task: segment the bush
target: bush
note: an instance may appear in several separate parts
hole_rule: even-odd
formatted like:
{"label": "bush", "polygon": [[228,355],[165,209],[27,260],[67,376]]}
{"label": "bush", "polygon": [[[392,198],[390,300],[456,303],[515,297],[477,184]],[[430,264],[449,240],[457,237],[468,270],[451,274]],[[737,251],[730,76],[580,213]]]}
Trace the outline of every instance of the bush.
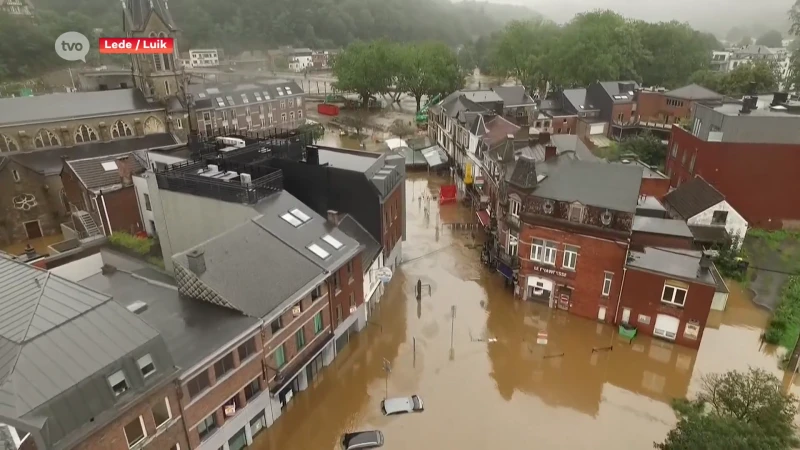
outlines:
{"label": "bush", "polygon": [[740,237],[735,236],[732,238],[727,239],[725,243],[719,245],[714,248],[718,253],[714,260],[715,266],[723,277],[733,279],[742,283],[746,277],[746,272],[740,268],[740,261],[746,259]]}
{"label": "bush", "polygon": [[765,333],[764,337],[767,342],[771,344],[777,344],[790,349],[794,346],[800,334],[800,276],[792,276],[784,286],[781,293],[781,301],[772,318]]}
{"label": "bush", "polygon": [[122,249],[130,251],[138,255],[144,256],[149,255],[153,246],[153,240],[149,238],[140,238],[124,232],[115,232],[109,237],[109,241],[112,246]]}

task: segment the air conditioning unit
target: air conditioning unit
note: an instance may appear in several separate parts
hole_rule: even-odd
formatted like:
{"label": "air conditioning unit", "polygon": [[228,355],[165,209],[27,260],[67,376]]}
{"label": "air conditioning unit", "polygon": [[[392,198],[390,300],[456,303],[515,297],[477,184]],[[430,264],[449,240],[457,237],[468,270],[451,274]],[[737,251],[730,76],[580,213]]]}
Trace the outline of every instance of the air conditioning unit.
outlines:
{"label": "air conditioning unit", "polygon": [[241,173],[240,176],[240,181],[242,185],[244,185],[249,186],[252,182],[252,178],[250,174],[245,173]]}

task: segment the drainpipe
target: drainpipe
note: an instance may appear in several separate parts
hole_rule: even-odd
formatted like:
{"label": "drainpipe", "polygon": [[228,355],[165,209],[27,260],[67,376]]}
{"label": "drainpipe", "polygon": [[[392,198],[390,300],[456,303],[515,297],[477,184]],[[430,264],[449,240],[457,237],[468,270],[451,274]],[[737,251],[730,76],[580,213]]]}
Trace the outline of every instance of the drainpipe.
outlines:
{"label": "drainpipe", "polygon": [[[618,317],[619,311],[621,304],[621,298],[624,288],[625,280],[627,271],[627,267],[623,267],[623,276],[620,291],[618,298],[618,303],[616,308],[614,322],[613,324],[616,325],[618,324]],[[628,245],[628,247],[626,250],[626,264],[629,254],[630,250]]]}
{"label": "drainpipe", "polygon": [[109,236],[113,234],[112,228],[109,217],[104,196],[100,190],[100,196],[102,201],[102,205],[104,210],[106,221],[108,225],[108,234]]}

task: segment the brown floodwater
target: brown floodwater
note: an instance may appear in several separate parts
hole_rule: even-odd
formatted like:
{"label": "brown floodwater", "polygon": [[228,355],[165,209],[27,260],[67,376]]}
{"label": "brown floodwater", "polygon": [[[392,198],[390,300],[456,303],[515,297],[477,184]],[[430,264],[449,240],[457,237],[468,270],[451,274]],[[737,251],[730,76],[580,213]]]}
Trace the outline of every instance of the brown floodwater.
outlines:
{"label": "brown floodwater", "polygon": [[[669,405],[672,398],[688,396],[698,388],[703,374],[753,366],[766,368],[782,378],[775,349],[759,344],[769,313],[754,307],[747,292],[733,283],[727,311],[713,314],[699,352],[647,337],[638,337],[630,344],[618,338],[613,328],[539,305],[515,300],[499,275],[486,270],[479,262],[479,236],[449,224],[473,221],[473,213],[457,205],[441,206],[425,199],[440,181],[412,175],[407,183],[407,240],[404,244],[404,263],[397,271],[370,323],[307,390],[299,394],[275,425],[256,439],[253,449],[330,450],[337,448],[342,432],[377,429],[385,433],[385,450],[482,449],[493,448],[643,449],[662,439],[676,421]],[[387,418],[378,409],[387,391],[389,396],[421,395],[425,403],[425,412]],[[425,285],[423,299],[417,303],[413,288],[418,279]],[[382,366],[385,359],[392,365],[388,377]],[[546,343],[538,343],[539,333],[546,333]]]}

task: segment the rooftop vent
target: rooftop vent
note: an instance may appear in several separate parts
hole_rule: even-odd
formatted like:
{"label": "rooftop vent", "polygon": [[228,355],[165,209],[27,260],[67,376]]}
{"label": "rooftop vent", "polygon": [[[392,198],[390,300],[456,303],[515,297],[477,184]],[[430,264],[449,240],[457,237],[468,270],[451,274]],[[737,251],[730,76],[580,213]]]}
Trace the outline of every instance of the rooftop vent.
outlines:
{"label": "rooftop vent", "polygon": [[137,314],[139,314],[147,310],[148,306],[146,302],[140,301],[136,301],[125,307],[131,312]]}
{"label": "rooftop vent", "polygon": [[200,249],[195,249],[187,253],[188,267],[191,271],[197,275],[203,274],[206,270],[206,266],[204,256],[204,251]]}

